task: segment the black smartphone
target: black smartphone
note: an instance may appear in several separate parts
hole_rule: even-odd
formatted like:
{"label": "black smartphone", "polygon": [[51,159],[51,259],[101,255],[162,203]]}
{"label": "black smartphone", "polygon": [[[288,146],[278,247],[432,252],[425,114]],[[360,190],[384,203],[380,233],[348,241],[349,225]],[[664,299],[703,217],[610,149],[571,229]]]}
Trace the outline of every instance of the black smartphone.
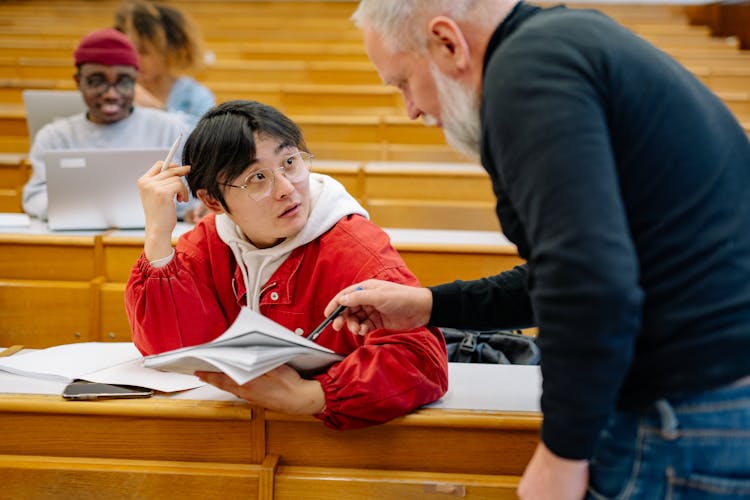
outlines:
{"label": "black smartphone", "polygon": [[128,398],[147,398],[153,396],[153,390],[143,387],[124,385],[118,385],[80,381],[74,381],[66,386],[61,396],[67,400],[94,400],[105,399]]}

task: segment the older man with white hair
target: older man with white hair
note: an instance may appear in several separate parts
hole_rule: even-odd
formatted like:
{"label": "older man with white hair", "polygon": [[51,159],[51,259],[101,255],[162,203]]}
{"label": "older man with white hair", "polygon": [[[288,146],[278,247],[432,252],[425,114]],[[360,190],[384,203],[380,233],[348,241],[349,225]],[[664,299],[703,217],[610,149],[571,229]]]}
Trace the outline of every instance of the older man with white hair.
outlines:
{"label": "older man with white hair", "polygon": [[497,214],[504,232],[528,264],[489,278],[415,289],[371,280],[344,289],[328,304],[327,313],[341,303],[349,308],[333,325],[364,333],[377,326],[404,328],[423,324],[481,329],[537,324],[543,377],[541,441],[519,484],[521,498],[746,498],[750,491],[750,201],[750,141],[724,103],[677,62],[601,13],[562,7],[543,8],[512,0],[362,0],[353,18],[363,32],[366,49],[384,82],[401,90],[410,117],[443,127],[448,142],[463,152],[478,156],[491,178],[497,198]]}

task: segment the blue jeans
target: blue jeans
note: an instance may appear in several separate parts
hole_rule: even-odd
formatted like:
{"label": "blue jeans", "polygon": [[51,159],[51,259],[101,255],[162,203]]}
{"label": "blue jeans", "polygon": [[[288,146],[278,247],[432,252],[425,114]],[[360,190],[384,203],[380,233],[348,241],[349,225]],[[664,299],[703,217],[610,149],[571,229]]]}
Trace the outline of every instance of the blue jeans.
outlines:
{"label": "blue jeans", "polygon": [[648,410],[641,413],[617,412],[610,420],[600,438],[600,443],[590,464],[590,485],[586,498],[590,500],[618,499],[679,500],[716,499],[750,499],[750,383],[745,379],[737,383],[683,399],[657,401]]}

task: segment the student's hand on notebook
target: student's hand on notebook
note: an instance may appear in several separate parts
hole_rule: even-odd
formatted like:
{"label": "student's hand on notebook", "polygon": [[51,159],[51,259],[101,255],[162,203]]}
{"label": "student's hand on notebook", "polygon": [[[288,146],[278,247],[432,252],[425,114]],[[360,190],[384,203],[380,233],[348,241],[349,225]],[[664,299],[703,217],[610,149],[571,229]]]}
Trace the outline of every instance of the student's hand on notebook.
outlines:
{"label": "student's hand on notebook", "polygon": [[188,189],[181,178],[189,172],[190,166],[178,166],[174,164],[162,172],[162,161],[157,161],[138,181],[138,186],[145,216],[145,225],[146,235],[144,251],[148,260],[152,261],[169,256],[172,252],[171,241],[171,236],[177,222],[176,206],[174,202],[175,196],[178,201],[188,201]]}
{"label": "student's hand on notebook", "polygon": [[325,407],[325,396],[320,382],[301,378],[297,371],[285,364],[243,384],[239,385],[228,376],[222,373],[204,372],[195,372],[201,380],[233,394],[251,403],[271,410],[290,414],[307,415],[314,415],[322,412]]}

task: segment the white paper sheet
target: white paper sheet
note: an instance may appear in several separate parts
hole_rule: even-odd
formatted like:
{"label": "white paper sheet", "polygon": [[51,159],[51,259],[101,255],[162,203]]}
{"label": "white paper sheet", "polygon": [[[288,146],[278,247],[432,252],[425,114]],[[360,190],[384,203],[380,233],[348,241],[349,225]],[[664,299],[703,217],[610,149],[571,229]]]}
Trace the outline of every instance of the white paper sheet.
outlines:
{"label": "white paper sheet", "polygon": [[29,227],[31,224],[31,219],[27,214],[23,213],[12,213],[2,212],[0,215],[0,228],[15,227]]}
{"label": "white paper sheet", "polygon": [[142,386],[165,392],[180,391],[204,385],[201,381],[191,375],[162,372],[144,367],[141,354],[132,343],[90,343],[66,344],[0,359],[0,370],[33,379],[65,383],[78,379],[99,382]]}

